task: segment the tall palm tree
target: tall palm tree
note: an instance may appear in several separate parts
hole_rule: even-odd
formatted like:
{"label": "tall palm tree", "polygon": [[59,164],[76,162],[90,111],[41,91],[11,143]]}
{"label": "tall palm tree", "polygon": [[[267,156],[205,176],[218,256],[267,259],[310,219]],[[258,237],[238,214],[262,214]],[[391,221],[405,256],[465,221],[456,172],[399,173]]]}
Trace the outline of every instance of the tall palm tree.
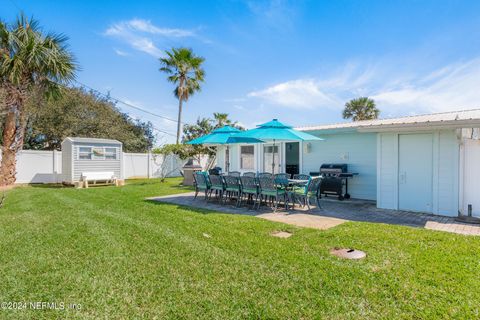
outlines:
{"label": "tall palm tree", "polygon": [[181,121],[183,102],[188,100],[194,93],[201,90],[201,84],[204,80],[205,73],[202,67],[205,58],[195,55],[191,49],[185,48],[172,48],[171,51],[166,51],[167,57],[159,59],[162,66],[159,70],[166,73],[170,76],[166,79],[170,82],[174,83],[176,86],[174,93],[179,102],[176,143],[178,144],[180,139],[181,127]]}
{"label": "tall palm tree", "polygon": [[362,97],[353,99],[346,103],[343,112],[343,119],[352,119],[353,121],[368,120],[377,119],[379,115],[380,111],[376,106],[374,100],[367,97]]}
{"label": "tall palm tree", "polygon": [[23,143],[27,119],[26,108],[27,102],[40,97],[45,94],[54,94],[59,92],[59,83],[74,80],[76,66],[73,55],[69,52],[66,44],[67,38],[63,35],[50,33],[43,34],[38,22],[32,18],[27,18],[21,13],[12,26],[0,21],[0,87],[6,97],[3,101],[1,106],[5,114],[5,121],[3,131],[2,161],[0,165],[0,185],[9,185],[14,183],[16,179],[16,153],[23,148]]}

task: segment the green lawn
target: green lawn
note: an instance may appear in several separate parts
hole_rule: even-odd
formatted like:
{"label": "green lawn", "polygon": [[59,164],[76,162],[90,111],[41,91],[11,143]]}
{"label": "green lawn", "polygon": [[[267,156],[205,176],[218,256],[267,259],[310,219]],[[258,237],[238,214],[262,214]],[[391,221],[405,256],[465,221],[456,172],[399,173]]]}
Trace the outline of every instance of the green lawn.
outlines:
{"label": "green lawn", "polygon": [[[471,237],[406,227],[364,223],[347,223],[326,231],[297,228],[252,217],[229,215],[145,201],[144,197],[169,194],[188,190],[178,186],[179,179],[172,179],[163,184],[157,181],[135,181],[122,188],[108,187],[83,189],[44,187],[20,187],[9,191],[5,206],[0,212],[0,302],[48,302],[81,304],[81,309],[53,310],[0,310],[0,318],[20,319],[25,318],[123,318],[252,319],[322,319],[479,318],[480,298],[480,238]],[[367,251],[368,257],[361,261],[345,261],[329,255],[329,249],[336,246],[354,247]],[[273,230],[289,230],[295,234],[286,240],[269,236]]]}

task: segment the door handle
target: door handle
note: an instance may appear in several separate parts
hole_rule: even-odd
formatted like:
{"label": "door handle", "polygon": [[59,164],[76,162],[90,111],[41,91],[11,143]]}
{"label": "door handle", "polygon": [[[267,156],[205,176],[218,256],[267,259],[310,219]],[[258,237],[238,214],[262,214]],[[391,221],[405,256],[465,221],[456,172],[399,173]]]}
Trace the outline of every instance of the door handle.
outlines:
{"label": "door handle", "polygon": [[406,172],[402,172],[399,176],[399,183],[401,184],[405,184],[406,182]]}

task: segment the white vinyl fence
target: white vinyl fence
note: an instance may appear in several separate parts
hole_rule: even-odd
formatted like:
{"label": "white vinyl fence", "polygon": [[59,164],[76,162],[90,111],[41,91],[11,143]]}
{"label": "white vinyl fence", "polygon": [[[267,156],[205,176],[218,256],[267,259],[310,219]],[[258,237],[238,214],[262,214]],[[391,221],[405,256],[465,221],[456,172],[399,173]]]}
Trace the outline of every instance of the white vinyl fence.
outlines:
{"label": "white vinyl fence", "polygon": [[[62,174],[62,152],[58,151],[21,150],[17,155],[17,178],[16,183],[60,183],[63,181]],[[180,176],[180,169],[185,162],[174,156],[169,156],[164,160],[168,162],[163,167],[163,156],[155,155],[148,153],[123,153],[123,179],[144,178],[157,178],[162,176],[162,169],[164,175],[170,177]],[[204,157],[201,161],[202,167],[205,167],[209,157]],[[0,160],[1,158],[1,150],[0,152]]]}

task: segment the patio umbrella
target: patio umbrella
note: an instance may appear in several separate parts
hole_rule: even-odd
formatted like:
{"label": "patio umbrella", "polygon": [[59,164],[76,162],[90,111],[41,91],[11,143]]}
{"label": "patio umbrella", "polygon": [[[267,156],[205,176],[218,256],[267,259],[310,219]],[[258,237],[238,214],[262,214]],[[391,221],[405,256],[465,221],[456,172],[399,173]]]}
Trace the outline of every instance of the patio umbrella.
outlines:
{"label": "patio umbrella", "polygon": [[[223,127],[215,129],[210,133],[200,137],[187,142],[187,144],[198,145],[222,145],[226,144],[228,151],[229,144],[238,143],[263,143],[264,141],[254,137],[237,137],[238,134],[243,132],[236,128],[227,125]],[[229,159],[227,159],[227,165],[226,172],[229,172]]]}
{"label": "patio umbrella", "polygon": [[275,145],[276,141],[314,141],[325,140],[323,139],[304,132],[293,129],[292,126],[287,125],[280,122],[276,119],[263,124],[258,125],[257,128],[252,129],[236,134],[235,137],[240,138],[255,138],[263,140],[273,141],[272,173],[274,172],[275,164]]}

